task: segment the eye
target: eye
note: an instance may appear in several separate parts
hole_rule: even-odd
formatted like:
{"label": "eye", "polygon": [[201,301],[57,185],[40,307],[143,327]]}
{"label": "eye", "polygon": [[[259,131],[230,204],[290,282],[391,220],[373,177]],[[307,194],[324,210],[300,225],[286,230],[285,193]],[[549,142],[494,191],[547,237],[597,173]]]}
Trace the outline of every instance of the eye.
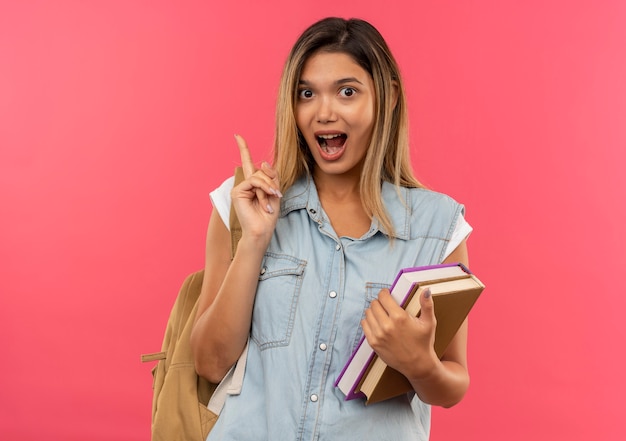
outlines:
{"label": "eye", "polygon": [[345,87],[341,89],[339,93],[342,97],[350,97],[357,93],[356,89],[355,89],[351,87]]}
{"label": "eye", "polygon": [[302,89],[298,91],[298,96],[299,98],[308,99],[313,97],[313,93],[311,90],[307,89]]}

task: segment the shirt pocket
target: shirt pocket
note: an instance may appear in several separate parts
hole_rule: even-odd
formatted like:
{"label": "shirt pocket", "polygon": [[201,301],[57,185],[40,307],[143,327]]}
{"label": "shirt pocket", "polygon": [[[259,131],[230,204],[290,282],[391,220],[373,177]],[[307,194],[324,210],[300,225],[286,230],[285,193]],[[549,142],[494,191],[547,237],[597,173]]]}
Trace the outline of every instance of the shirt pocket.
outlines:
{"label": "shirt pocket", "polygon": [[388,289],[392,286],[390,284],[373,282],[367,282],[365,286],[364,304],[363,304],[361,316],[359,320],[359,324],[356,328],[357,329],[356,334],[353,340],[352,347],[352,351],[355,351],[358,345],[363,337],[363,330],[360,324],[361,320],[365,319],[365,311],[369,308],[372,301],[378,297],[380,290],[384,289]]}
{"label": "shirt pocket", "polygon": [[292,332],[306,261],[287,255],[272,253],[267,252],[265,255],[259,277],[259,281],[253,311],[251,337],[261,350],[269,348],[288,345]]}

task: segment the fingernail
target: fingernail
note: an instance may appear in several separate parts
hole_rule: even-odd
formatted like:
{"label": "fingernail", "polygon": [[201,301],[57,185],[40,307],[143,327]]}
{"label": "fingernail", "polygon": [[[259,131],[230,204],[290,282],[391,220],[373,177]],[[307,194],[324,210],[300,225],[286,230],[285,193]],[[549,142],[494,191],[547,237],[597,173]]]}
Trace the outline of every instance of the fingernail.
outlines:
{"label": "fingernail", "polygon": [[273,214],[274,212],[274,211],[271,205],[268,203],[266,206],[266,208],[269,214]]}
{"label": "fingernail", "polygon": [[271,189],[273,194],[278,197],[281,198],[283,197],[282,193],[278,190],[273,188]]}
{"label": "fingernail", "polygon": [[431,297],[431,292],[429,288],[428,288],[424,291],[423,295],[425,299],[427,299]]}

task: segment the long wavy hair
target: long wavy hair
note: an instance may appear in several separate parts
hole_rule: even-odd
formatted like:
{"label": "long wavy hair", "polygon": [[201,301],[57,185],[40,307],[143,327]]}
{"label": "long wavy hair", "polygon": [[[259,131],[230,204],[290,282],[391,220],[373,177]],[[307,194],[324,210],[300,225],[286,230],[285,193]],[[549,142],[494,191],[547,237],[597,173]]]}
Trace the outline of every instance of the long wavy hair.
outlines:
{"label": "long wavy hair", "polygon": [[380,33],[370,24],[364,20],[329,17],[316,22],[303,32],[294,45],[284,66],[277,99],[274,150],[274,164],[280,176],[283,190],[287,189],[300,177],[311,172],[314,165],[314,160],[304,139],[297,127],[295,118],[298,84],[304,64],[314,54],[319,51],[347,54],[372,77],[375,88],[375,120],[370,143],[365,158],[360,181],[360,193],[364,209],[370,218],[376,218],[387,235],[393,235],[394,229],[381,198],[381,182],[386,181],[403,187],[423,187],[413,174],[409,155],[407,103],[404,88],[397,63]]}

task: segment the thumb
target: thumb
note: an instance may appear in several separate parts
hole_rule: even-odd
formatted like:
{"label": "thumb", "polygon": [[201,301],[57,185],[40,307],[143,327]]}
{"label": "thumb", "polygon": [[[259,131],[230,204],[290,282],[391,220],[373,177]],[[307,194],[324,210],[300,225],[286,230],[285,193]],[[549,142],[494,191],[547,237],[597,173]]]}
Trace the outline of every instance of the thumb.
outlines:
{"label": "thumb", "polygon": [[432,294],[430,288],[426,288],[422,293],[420,300],[420,304],[421,308],[420,317],[421,320],[427,323],[436,324],[436,319],[434,309],[434,303],[432,298]]}

